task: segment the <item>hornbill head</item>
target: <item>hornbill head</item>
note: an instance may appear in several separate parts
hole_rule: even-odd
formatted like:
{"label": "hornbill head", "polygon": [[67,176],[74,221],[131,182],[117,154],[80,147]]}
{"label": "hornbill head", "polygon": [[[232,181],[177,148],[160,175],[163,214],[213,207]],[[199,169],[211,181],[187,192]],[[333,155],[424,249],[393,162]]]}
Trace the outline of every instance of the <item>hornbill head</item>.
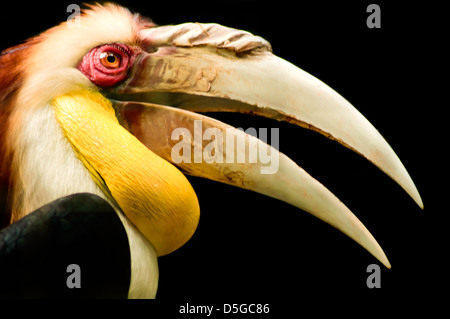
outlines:
{"label": "hornbill head", "polygon": [[[113,4],[93,6],[83,12],[76,23],[65,22],[22,44],[4,51],[0,57],[0,143],[2,155],[2,181],[8,188],[6,216],[9,223],[13,223],[39,207],[66,195],[83,192],[99,195],[113,206],[124,224],[130,242],[132,265],[132,279],[140,288],[130,288],[130,297],[153,297],[156,291],[158,273],[156,257],[170,253],[179,248],[194,234],[199,220],[199,204],[195,193],[184,173],[214,180],[257,192],[289,203],[317,217],[346,234],[366,249],[388,268],[389,262],[380,246],[354,214],[327,189],[281,152],[253,135],[201,114],[209,112],[241,112],[286,121],[318,132],[365,157],[394,180],[422,207],[420,195],[406,170],[392,149],[375,128],[346,100],[321,81],[273,54],[269,42],[247,32],[213,24],[188,23],[174,26],[157,26],[149,20]],[[293,147],[301,147],[300,141]]]}

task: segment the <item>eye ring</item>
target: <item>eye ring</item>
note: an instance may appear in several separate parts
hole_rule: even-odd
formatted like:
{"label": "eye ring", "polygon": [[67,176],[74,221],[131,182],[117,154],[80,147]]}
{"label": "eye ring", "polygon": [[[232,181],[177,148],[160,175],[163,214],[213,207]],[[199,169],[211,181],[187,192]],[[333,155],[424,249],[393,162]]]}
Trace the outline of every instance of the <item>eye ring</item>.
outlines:
{"label": "eye ring", "polygon": [[137,53],[134,49],[126,45],[119,43],[108,43],[92,48],[83,58],[77,67],[92,83],[100,87],[109,87],[119,83],[125,79],[129,73],[128,71],[136,59]]}
{"label": "eye ring", "polygon": [[115,69],[121,66],[121,57],[120,55],[113,52],[109,52],[105,51],[106,52],[102,52],[99,56],[100,61],[103,66],[110,69]]}

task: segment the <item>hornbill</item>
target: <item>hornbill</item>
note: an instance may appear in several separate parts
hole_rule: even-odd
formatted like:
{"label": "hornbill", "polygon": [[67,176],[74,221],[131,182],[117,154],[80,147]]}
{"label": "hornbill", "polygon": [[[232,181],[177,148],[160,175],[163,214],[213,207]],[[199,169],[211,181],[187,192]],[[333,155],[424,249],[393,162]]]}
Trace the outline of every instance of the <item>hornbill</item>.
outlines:
{"label": "hornbill", "polygon": [[[154,298],[159,280],[157,257],[171,253],[183,245],[193,236],[199,221],[199,203],[195,193],[184,173],[217,181],[260,193],[291,204],[315,216],[346,234],[363,247],[388,268],[390,264],[382,249],[367,229],[338,198],[280,151],[252,135],[202,114],[209,112],[240,112],[288,122],[320,133],[365,157],[394,180],[423,208],[422,200],[407,171],[383,137],[350,103],[320,80],[273,54],[267,41],[248,32],[213,24],[187,23],[179,25],[158,26],[149,20],[116,4],[90,5],[75,22],[67,21],[1,53],[0,60],[0,135],[2,199],[2,219],[8,225],[0,233],[0,270],[12,271],[20,269],[24,286],[31,286],[32,295],[54,296],[62,293],[56,288],[45,288],[49,283],[26,275],[30,269],[19,265],[48,258],[43,267],[50,267],[48,277],[89,252],[76,247],[85,240],[94,256],[100,249],[96,243],[111,239],[111,252],[97,255],[91,262],[107,261],[131,276],[124,279],[128,298]],[[67,288],[65,278],[55,275],[54,286]],[[115,286],[106,278],[96,279],[112,292]],[[13,287],[18,283],[10,278],[3,287]],[[35,252],[40,249],[47,251],[45,258]],[[267,156],[278,164],[270,167]],[[17,295],[27,294],[17,286]],[[92,296],[100,291],[92,288]]]}

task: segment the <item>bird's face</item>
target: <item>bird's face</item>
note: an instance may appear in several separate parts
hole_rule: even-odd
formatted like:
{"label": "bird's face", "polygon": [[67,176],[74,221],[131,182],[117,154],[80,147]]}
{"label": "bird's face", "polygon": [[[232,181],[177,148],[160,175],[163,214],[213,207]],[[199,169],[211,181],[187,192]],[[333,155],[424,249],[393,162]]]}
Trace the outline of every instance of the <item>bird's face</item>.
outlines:
{"label": "bird's face", "polygon": [[[181,172],[214,180],[261,193],[282,200],[314,215],[350,236],[389,268],[389,262],[374,238],[349,209],[322,185],[277,149],[249,134],[199,113],[216,111],[249,113],[291,123],[319,132],[364,156],[400,184],[421,207],[421,199],[407,172],[389,145],[370,123],[348,102],[324,83],[273,54],[268,42],[247,32],[212,24],[189,23],[175,26],[157,26],[137,15],[133,15],[123,8],[107,5],[86,11],[77,25],[63,24],[42,34],[43,40],[36,44],[23,66],[25,80],[17,98],[31,110],[50,103],[63,134],[96,183],[110,201],[116,204],[153,245],[160,256],[178,249],[193,235],[199,221],[199,205],[194,190]],[[302,147],[300,142],[292,147]]]}

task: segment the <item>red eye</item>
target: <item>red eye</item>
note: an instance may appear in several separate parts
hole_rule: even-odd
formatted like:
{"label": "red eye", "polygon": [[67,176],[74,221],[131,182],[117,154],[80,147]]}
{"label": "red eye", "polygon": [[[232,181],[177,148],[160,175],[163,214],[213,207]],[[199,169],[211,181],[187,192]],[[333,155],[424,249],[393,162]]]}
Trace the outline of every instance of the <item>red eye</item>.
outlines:
{"label": "red eye", "polygon": [[112,44],[107,44],[94,48],[85,55],[78,67],[78,69],[96,85],[102,87],[106,87],[114,85],[120,82],[126,78],[129,69],[135,57],[134,51],[127,46],[119,43],[114,43]]}

